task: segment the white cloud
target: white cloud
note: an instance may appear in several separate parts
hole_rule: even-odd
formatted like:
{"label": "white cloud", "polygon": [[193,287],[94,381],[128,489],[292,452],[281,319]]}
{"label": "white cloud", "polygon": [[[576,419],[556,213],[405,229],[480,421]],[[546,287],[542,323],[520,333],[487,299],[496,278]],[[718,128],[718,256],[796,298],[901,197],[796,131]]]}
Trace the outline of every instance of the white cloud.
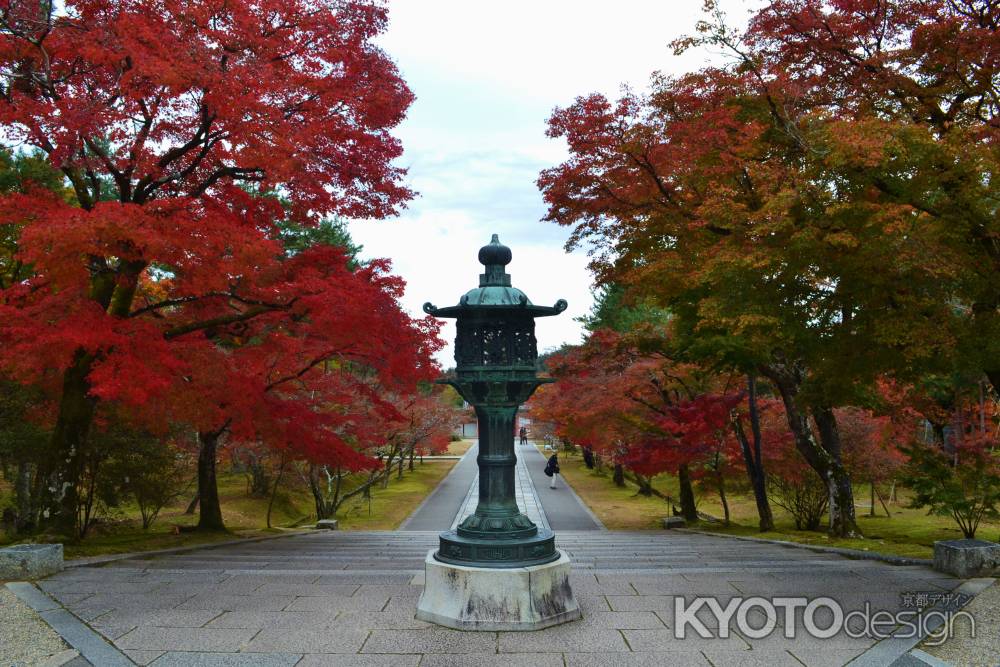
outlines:
{"label": "white cloud", "polygon": [[[536,303],[548,305],[563,297],[571,304],[566,314],[538,321],[537,333],[541,350],[581,339],[581,327],[573,318],[588,312],[592,302],[586,256],[563,252],[569,230],[540,222],[546,207],[534,183],[540,170],[558,164],[566,157],[563,144],[545,137],[545,122],[554,107],[570,104],[575,96],[597,91],[614,97],[622,83],[642,89],[653,71],[682,72],[702,67],[707,54],[698,51],[675,58],[667,45],[676,37],[692,32],[701,15],[702,0],[588,2],[579,0],[511,0],[500,4],[460,0],[394,0],[390,2],[390,30],[378,41],[395,60],[417,98],[398,134],[406,148],[401,163],[409,169],[408,181],[421,194],[398,220],[353,223],[349,229],[368,257],[392,257],[396,272],[408,281],[404,305],[416,315],[425,300],[440,306],[455,304],[462,293],[476,286],[480,268],[475,254],[494,232],[513,250],[514,259],[509,268],[514,283]],[[732,20],[743,19],[743,0],[728,0]],[[444,366],[453,364],[451,346],[439,356]],[[443,336],[453,341],[454,330],[450,323]]]}

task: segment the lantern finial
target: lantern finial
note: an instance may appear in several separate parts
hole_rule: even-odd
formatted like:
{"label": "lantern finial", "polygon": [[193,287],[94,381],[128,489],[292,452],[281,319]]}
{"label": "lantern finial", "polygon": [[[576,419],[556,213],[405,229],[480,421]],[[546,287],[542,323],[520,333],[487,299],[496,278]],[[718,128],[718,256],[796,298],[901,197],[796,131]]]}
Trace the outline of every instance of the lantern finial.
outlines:
{"label": "lantern finial", "polygon": [[493,234],[490,243],[480,249],[478,255],[479,262],[485,266],[485,273],[480,274],[480,287],[495,286],[511,286],[510,276],[506,272],[505,267],[512,261],[512,253],[510,248],[500,243],[498,234]]}

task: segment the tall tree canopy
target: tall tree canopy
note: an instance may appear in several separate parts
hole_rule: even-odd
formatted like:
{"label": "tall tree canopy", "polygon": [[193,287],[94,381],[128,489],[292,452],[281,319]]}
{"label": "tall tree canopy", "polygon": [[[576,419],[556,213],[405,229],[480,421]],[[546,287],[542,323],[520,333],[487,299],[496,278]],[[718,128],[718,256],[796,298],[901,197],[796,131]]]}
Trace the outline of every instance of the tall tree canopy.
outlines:
{"label": "tall tree canopy", "polygon": [[732,62],[674,78],[656,75],[648,95],[628,93],[616,102],[591,94],[552,114],[549,135],[567,140],[571,158],[541,174],[539,184],[550,207],[546,220],[573,227],[572,244],[585,240],[595,245],[594,267],[600,281],[618,284],[669,309],[692,354],[766,376],[781,394],[798,450],[823,478],[831,477],[838,491],[838,533],[855,533],[851,484],[843,463],[834,407],[870,402],[876,380],[886,375],[909,381],[922,374],[966,366],[986,374],[997,387],[1000,331],[999,108],[1000,102],[1000,6],[988,0],[840,1],[782,0],[760,9],[744,34],[732,31],[717,12],[699,27],[699,35],[676,43],[680,51],[696,43],[726,47]]}
{"label": "tall tree canopy", "polygon": [[220,0],[70,0],[57,9],[52,2],[0,2],[0,130],[7,145],[41,151],[72,187],[71,202],[42,188],[8,194],[0,204],[3,225],[19,229],[17,259],[34,273],[4,288],[0,301],[0,365],[18,378],[48,386],[57,404],[52,461],[44,473],[54,496],[47,508],[63,529],[71,524],[81,455],[100,400],[120,401],[147,417],[184,403],[196,428],[208,433],[266,420],[274,439],[310,448],[305,416],[319,413],[309,402],[283,400],[294,385],[300,399],[309,382],[334,382],[335,373],[308,375],[328,356],[342,357],[342,365],[365,364],[382,382],[414,381],[415,369],[426,368],[432,330],[403,316],[396,301],[401,286],[380,263],[353,274],[344,255],[328,247],[306,249],[290,258],[281,240],[288,223],[311,227],[330,214],[378,219],[396,213],[412,194],[401,182],[403,172],[391,163],[402,151],[392,133],[413,98],[391,60],[371,41],[387,26],[384,6],[364,0],[224,2]]}

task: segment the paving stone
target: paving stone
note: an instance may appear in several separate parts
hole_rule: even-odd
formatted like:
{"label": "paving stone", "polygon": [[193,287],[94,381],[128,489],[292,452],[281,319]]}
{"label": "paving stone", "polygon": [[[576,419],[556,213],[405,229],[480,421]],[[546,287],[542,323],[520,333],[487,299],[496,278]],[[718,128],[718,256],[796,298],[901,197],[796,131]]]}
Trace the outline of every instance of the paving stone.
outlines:
{"label": "paving stone", "polygon": [[584,580],[577,577],[571,577],[570,584],[575,596],[625,595],[636,595],[636,591],[629,581],[597,582],[592,575]]}
{"label": "paving stone", "polygon": [[874,645],[877,640],[867,637],[852,638],[845,631],[828,638],[819,638],[813,637],[801,627],[796,631],[794,638],[786,638],[779,627],[771,634],[761,639],[743,638],[754,650],[796,650],[808,652],[835,649],[855,650],[860,652]]}
{"label": "paving stone", "polygon": [[375,598],[392,597],[419,597],[423,590],[423,586],[415,586],[406,584],[394,585],[374,585],[364,584],[353,594],[357,597],[371,597]]}
{"label": "paving stone", "polygon": [[332,627],[319,629],[264,629],[257,634],[244,650],[248,652],[330,653],[357,653],[369,635],[367,630],[357,628]]}
{"label": "paving stone", "polygon": [[497,644],[496,633],[488,632],[465,632],[432,626],[426,629],[416,630],[373,630],[364,647],[362,653],[495,653]]}
{"label": "paving stone", "polygon": [[296,599],[292,596],[236,595],[205,594],[193,597],[175,607],[180,610],[213,610],[236,611],[280,611],[287,607]]}
{"label": "paving stone", "polygon": [[560,667],[564,667],[563,656],[557,653],[528,655],[524,654],[505,654],[486,653],[482,654],[425,654],[419,667]]}
{"label": "paving stone", "polygon": [[70,611],[75,616],[84,621],[88,622],[110,612],[114,611],[114,609],[104,606],[96,607],[67,605],[66,609]]}
{"label": "paving stone", "polygon": [[[421,661],[421,656],[416,654],[376,655],[350,655],[310,654],[305,656],[295,667],[416,667]],[[428,656],[424,656],[425,663]]]}
{"label": "paving stone", "polygon": [[834,649],[830,648],[818,651],[809,649],[799,648],[792,648],[789,652],[800,662],[808,667],[843,667],[859,656],[864,651],[857,649]]}
{"label": "paving stone", "polygon": [[736,633],[731,633],[728,638],[716,637],[704,639],[693,633],[689,633],[682,639],[675,638],[673,630],[665,629],[642,629],[640,630],[623,630],[622,633],[631,650],[640,652],[657,651],[700,650],[710,647],[727,651],[735,651],[746,650],[750,648],[746,641]]}
{"label": "paving stone", "polygon": [[[322,597],[298,597],[283,610],[288,611],[340,611],[344,610],[367,611],[380,611],[389,603],[389,598],[368,598],[360,597],[324,596]],[[413,604],[415,610],[415,600]]]}
{"label": "paving stone", "polygon": [[130,623],[135,626],[184,627],[196,628],[202,626],[221,614],[222,610],[196,610],[192,611],[180,610],[148,610],[134,611],[114,610],[92,620],[89,624],[97,628],[108,626],[122,626]]}
{"label": "paving stone", "polygon": [[614,611],[609,605],[606,596],[574,596],[581,610],[584,615],[592,613],[607,611]]}
{"label": "paving stone", "polygon": [[136,628],[137,626],[133,624],[128,625],[114,625],[96,626],[94,629],[103,636],[113,641],[126,634]]}
{"label": "paving stone", "polygon": [[319,576],[315,583],[320,584],[376,584],[397,583],[404,584],[409,582],[412,576],[398,573],[388,574],[370,574],[358,572],[346,572],[342,573],[332,573]]}
{"label": "paving stone", "polygon": [[253,585],[257,587],[268,584],[302,584],[325,583],[318,581],[322,575],[311,573],[298,573],[276,574],[260,571],[253,574],[234,574],[221,583],[229,585],[237,586],[242,584]]}
{"label": "paving stone", "polygon": [[334,611],[330,612],[311,611],[307,612],[267,611],[227,611],[210,620],[205,627],[212,628],[249,628],[262,629],[266,628],[281,629],[313,629],[329,627],[335,623],[338,612]]}
{"label": "paving stone", "polygon": [[411,613],[415,614],[419,597],[404,596],[394,597],[389,599],[387,605],[383,608],[386,611],[397,613]]}
{"label": "paving stone", "polygon": [[143,626],[138,628],[116,640],[114,644],[123,649],[156,650],[170,651],[181,647],[193,651],[236,652],[252,638],[256,631],[248,629],[184,628],[164,628]]}
{"label": "paving stone", "polygon": [[667,667],[680,666],[687,667],[710,666],[703,654],[696,651],[691,652],[595,653],[565,653],[565,667]]}
{"label": "paving stone", "polygon": [[44,581],[38,582],[39,588],[53,595],[74,594],[93,594],[97,593],[104,594],[148,594],[165,586],[164,582],[155,582],[108,581],[92,579],[87,580],[69,581],[64,580],[56,581]]}
{"label": "paving stone", "polygon": [[163,651],[126,650],[125,650],[123,652],[134,662],[141,667],[148,665],[159,657],[163,655]]}
{"label": "paving stone", "polygon": [[[103,607],[107,609],[135,609],[139,610],[158,609],[171,609],[188,600],[189,596],[177,596],[150,594],[146,595],[116,594],[106,595],[98,594],[88,598],[79,604],[79,606],[90,609],[98,607]],[[66,605],[75,608],[78,605]]]}
{"label": "paving stone", "polygon": [[373,629],[418,629],[432,627],[429,623],[416,619],[413,612],[394,612],[390,611],[378,612],[365,612],[343,611],[338,615],[334,624],[340,626]]}
{"label": "paving stone", "polygon": [[270,583],[260,586],[253,595],[268,595],[281,596],[285,595],[300,596],[339,596],[348,597],[354,595],[361,585],[355,584],[342,584],[338,585],[324,584],[303,584]]}
{"label": "paving stone", "polygon": [[655,613],[642,611],[636,612],[599,611],[588,613],[579,623],[585,626],[615,629],[637,629],[664,628],[664,623]]}
{"label": "paving stone", "polygon": [[301,655],[279,654],[235,654],[192,652],[169,652],[164,654],[158,659],[151,663],[151,667],[291,667],[297,664],[301,659]]}
{"label": "paving stone", "polygon": [[537,632],[526,633],[520,632],[501,632],[499,639],[499,653],[595,652],[629,651],[629,647],[623,639],[622,633],[616,630],[590,627],[577,623],[572,623]]}
{"label": "paving stone", "polygon": [[643,596],[660,595],[668,595],[672,596],[690,594],[698,595],[735,594],[741,592],[726,581],[704,582],[692,582],[676,577],[662,578],[656,582],[632,581],[630,586],[635,589],[631,594],[638,594]]}
{"label": "paving stone", "polygon": [[747,650],[727,651],[708,647],[701,650],[707,659],[716,667],[801,667],[801,663],[787,651],[761,650]]}
{"label": "paving stone", "polygon": [[672,613],[675,607],[675,596],[651,595],[645,595],[641,596],[607,596],[606,600],[612,611],[650,611],[654,612],[665,611],[669,611]]}
{"label": "paving stone", "polygon": [[92,596],[94,594],[86,593],[72,593],[74,594],[66,593],[62,593],[60,594],[49,594],[53,599],[58,600],[61,604],[66,605],[80,604]]}

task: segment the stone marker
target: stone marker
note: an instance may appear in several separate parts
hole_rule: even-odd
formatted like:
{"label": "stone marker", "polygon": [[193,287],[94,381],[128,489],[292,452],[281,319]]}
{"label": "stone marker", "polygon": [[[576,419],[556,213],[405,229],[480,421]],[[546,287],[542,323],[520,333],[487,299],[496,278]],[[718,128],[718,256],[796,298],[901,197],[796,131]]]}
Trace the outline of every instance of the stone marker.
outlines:
{"label": "stone marker", "polygon": [[678,528],[682,528],[686,526],[686,522],[683,517],[675,516],[670,516],[662,519],[662,524],[664,529]]}
{"label": "stone marker", "polygon": [[978,539],[961,539],[934,542],[934,569],[961,578],[977,577],[990,575],[1000,568],[1000,544]]}
{"label": "stone marker", "polygon": [[316,529],[337,530],[339,525],[338,520],[332,519],[318,520],[315,527]]}
{"label": "stone marker", "polygon": [[63,570],[63,544],[19,544],[0,549],[0,580],[29,580],[41,578]]}

